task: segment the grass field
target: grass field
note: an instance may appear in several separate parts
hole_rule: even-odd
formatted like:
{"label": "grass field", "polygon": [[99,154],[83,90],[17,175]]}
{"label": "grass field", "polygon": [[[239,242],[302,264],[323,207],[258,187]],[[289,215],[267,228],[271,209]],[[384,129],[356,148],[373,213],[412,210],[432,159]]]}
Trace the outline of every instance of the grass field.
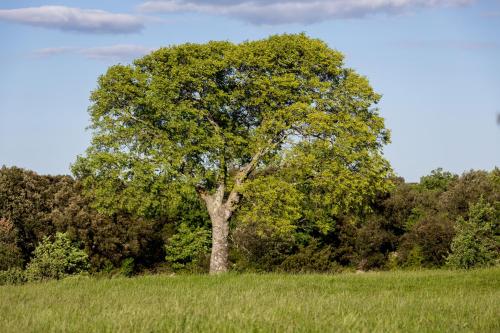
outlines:
{"label": "grass field", "polygon": [[147,276],[134,278],[98,279],[80,277],[45,283],[0,287],[0,332],[223,332],[347,332],[500,332],[500,268],[467,272],[433,271],[326,275],[230,274],[222,276]]}

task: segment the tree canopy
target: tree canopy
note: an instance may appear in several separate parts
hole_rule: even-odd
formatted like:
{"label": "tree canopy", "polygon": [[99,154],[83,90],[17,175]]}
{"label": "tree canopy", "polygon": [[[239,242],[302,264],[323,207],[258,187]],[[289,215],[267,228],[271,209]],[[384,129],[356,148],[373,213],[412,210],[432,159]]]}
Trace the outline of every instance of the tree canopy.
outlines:
{"label": "tree canopy", "polygon": [[[382,155],[382,148],[389,140],[389,132],[375,107],[381,96],[374,92],[367,79],[344,65],[342,54],[328,47],[324,42],[301,34],[273,36],[267,39],[236,44],[228,42],[211,42],[204,44],[186,44],[162,48],[128,65],[115,65],[99,78],[97,89],[92,92],[90,111],[93,134],[92,142],[85,155],[78,158],[72,169],[94,199],[96,207],[108,212],[124,209],[138,215],[152,216],[172,209],[195,191],[205,204],[212,223],[212,247],[211,272],[227,271],[227,239],[229,231],[229,220],[237,210],[246,189],[252,189],[247,198],[255,197],[254,203],[243,212],[248,219],[256,218],[259,209],[271,209],[269,203],[276,199],[278,191],[287,191],[279,198],[282,205],[299,205],[308,208],[303,210],[280,208],[274,221],[287,225],[301,220],[303,214],[325,231],[333,221],[332,217],[352,210],[361,209],[379,192],[387,189],[390,167]],[[324,216],[317,216],[315,207],[321,207]]]}

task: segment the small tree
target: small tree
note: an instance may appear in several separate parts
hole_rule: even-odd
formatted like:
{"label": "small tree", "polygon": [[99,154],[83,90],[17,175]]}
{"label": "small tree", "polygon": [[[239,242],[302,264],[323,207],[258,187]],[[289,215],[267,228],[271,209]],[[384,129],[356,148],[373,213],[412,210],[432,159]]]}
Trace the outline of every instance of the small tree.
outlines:
{"label": "small tree", "polygon": [[210,232],[204,228],[198,227],[193,230],[189,228],[189,226],[182,222],[177,230],[177,233],[168,240],[165,247],[166,253],[166,260],[171,264],[173,269],[180,269],[192,267],[197,264],[202,257],[209,251],[210,245]]}
{"label": "small tree", "polygon": [[53,242],[49,237],[45,237],[41,243],[36,248],[34,252],[34,257],[28,265],[26,271],[27,278],[32,281],[48,279],[59,279],[69,275],[76,274],[88,270],[88,257],[86,253],[73,245],[65,233],[57,233]]}
{"label": "small tree", "polygon": [[431,171],[430,175],[425,176],[421,177],[419,185],[423,188],[429,190],[435,190],[441,192],[443,192],[447,190],[450,184],[454,181],[458,179],[458,175],[456,175],[450,172],[444,171],[441,167]]}
{"label": "small tree", "polygon": [[451,246],[451,252],[447,259],[447,263],[450,267],[468,269],[476,267],[490,266],[496,263],[499,257],[499,238],[500,234],[499,225],[499,214],[492,206],[482,198],[475,204],[471,205],[469,211],[468,220],[461,217],[457,220],[456,229],[456,235],[453,239]]}

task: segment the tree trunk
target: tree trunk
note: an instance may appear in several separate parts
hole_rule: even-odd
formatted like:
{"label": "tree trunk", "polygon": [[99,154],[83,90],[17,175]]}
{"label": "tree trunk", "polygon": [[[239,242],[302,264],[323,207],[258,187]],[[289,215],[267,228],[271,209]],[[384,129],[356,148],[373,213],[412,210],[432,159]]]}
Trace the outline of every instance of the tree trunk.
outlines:
{"label": "tree trunk", "polygon": [[206,205],[212,224],[212,246],[210,262],[210,274],[216,274],[226,272],[228,271],[228,246],[229,224],[229,219],[232,214],[232,206],[228,207],[227,202],[225,204],[223,199],[224,195],[224,186],[222,183],[214,194],[209,194],[201,192],[200,194]]}
{"label": "tree trunk", "polygon": [[228,271],[228,246],[229,224],[228,218],[226,218],[227,214],[226,209],[222,206],[212,215],[211,213],[212,231],[212,246],[210,262],[210,274],[216,274],[226,272]]}

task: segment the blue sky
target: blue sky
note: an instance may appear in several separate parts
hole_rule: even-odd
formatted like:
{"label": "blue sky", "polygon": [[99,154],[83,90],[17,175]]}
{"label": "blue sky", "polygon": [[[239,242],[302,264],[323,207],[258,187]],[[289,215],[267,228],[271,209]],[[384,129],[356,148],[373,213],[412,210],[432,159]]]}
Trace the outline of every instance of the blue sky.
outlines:
{"label": "blue sky", "polygon": [[392,134],[392,143],[385,148],[385,154],[398,174],[413,182],[438,167],[458,173],[471,169],[490,169],[500,165],[500,126],[496,120],[500,107],[500,0],[233,0],[167,0],[45,1],[1,0],[0,5],[0,59],[2,78],[0,82],[0,165],[25,167],[41,173],[66,174],[76,155],[83,153],[89,143],[91,132],[84,130],[89,124],[87,110],[89,92],[96,87],[96,80],[112,63],[125,63],[158,47],[187,42],[205,42],[209,40],[229,40],[235,42],[263,38],[271,34],[303,32],[323,40],[346,55],[346,63],[368,78],[376,90],[383,95],[380,109]]}

